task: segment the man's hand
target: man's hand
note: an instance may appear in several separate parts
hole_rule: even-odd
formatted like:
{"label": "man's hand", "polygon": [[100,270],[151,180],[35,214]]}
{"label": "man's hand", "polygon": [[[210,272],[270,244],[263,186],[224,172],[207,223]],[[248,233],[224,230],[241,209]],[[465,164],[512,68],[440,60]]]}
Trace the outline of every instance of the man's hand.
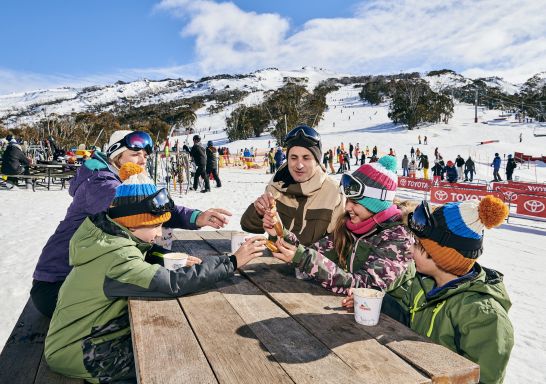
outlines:
{"label": "man's hand", "polygon": [[199,228],[207,226],[217,229],[223,228],[224,226],[228,224],[229,220],[227,216],[232,216],[231,212],[227,210],[219,208],[211,208],[201,213],[197,218],[196,224]]}
{"label": "man's hand", "polygon": [[266,211],[270,208],[274,201],[273,195],[269,192],[267,192],[262,195],[258,197],[254,203],[254,208],[255,206],[256,211],[260,217],[263,217]]}

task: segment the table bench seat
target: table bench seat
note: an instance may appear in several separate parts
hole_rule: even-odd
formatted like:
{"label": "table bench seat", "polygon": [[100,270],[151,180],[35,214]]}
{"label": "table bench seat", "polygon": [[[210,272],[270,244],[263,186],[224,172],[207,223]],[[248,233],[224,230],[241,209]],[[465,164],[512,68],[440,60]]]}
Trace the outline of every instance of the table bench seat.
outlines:
{"label": "table bench seat", "polygon": [[29,298],[15,326],[0,355],[0,383],[13,384],[83,384],[84,380],[73,379],[62,376],[53,372],[48,368],[43,355],[44,343],[49,324],[49,320],[37,311]]}

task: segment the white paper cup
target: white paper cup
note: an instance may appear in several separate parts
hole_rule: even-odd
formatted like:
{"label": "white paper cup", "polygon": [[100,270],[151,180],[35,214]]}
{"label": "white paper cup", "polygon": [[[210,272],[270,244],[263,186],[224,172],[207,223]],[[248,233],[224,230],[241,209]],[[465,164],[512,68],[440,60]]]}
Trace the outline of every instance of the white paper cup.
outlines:
{"label": "white paper cup", "polygon": [[354,302],[354,315],[357,323],[368,326],[373,326],[378,323],[383,299],[385,293],[377,290],[366,288],[357,288],[353,290]]}
{"label": "white paper cup", "polygon": [[248,233],[244,232],[233,232],[231,238],[231,250],[232,254],[236,252],[239,249],[241,245],[245,243],[245,239],[251,236]]}
{"label": "white paper cup", "polygon": [[174,252],[172,253],[168,253],[163,255],[164,263],[164,267],[170,270],[176,270],[180,268],[184,267],[187,265],[187,261],[188,255],[185,253],[178,252]]}

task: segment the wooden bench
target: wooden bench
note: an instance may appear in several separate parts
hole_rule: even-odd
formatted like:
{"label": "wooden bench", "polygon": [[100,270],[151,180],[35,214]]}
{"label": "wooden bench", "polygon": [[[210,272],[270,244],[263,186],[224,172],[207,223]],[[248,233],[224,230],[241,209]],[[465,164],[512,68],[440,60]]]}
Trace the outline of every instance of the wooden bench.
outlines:
{"label": "wooden bench", "polygon": [[71,379],[57,374],[53,372],[48,368],[43,355],[44,343],[48,328],[49,320],[38,312],[35,308],[31,300],[29,299],[2,351],[0,355],[0,383],[13,384],[83,384],[84,380]]}
{"label": "wooden bench", "polygon": [[[357,324],[353,315],[339,308],[341,297],[333,294],[314,283],[295,279],[292,267],[270,257],[261,257],[253,261],[231,280],[217,284],[215,289],[171,300],[129,299],[129,306],[136,366],[140,383],[312,383],[476,383],[479,379],[479,366],[422,336],[383,314],[377,326],[367,327]],[[230,251],[230,232],[176,231],[172,249],[201,257],[213,257]]]}

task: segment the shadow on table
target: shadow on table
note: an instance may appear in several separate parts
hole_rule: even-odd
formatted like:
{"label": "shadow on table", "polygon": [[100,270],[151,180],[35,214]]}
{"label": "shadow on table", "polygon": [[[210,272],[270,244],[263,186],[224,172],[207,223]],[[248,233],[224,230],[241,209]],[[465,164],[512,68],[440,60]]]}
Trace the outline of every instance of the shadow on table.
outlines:
{"label": "shadow on table", "polygon": [[[391,341],[405,341],[410,340],[426,344],[434,344],[417,336],[413,337],[408,334],[399,334],[397,322],[385,316],[381,316],[380,327],[368,327],[357,324],[352,313],[343,313],[321,314],[307,313],[280,318],[276,317],[244,325],[237,330],[237,334],[247,338],[253,338],[259,340],[263,349],[269,351],[270,355],[269,359],[280,363],[297,364],[319,360],[331,354],[333,349],[356,342],[363,342],[375,343],[383,337],[387,338]],[[302,326],[306,330],[302,332]],[[362,343],[361,347],[367,345]]]}

